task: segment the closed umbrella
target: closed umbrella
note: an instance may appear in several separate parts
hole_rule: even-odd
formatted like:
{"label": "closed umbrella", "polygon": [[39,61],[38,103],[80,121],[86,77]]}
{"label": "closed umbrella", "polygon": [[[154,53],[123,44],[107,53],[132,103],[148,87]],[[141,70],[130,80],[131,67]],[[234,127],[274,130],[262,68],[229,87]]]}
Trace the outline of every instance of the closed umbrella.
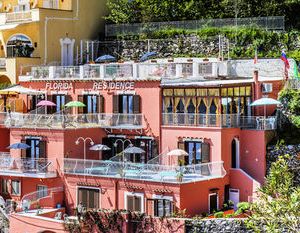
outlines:
{"label": "closed umbrella", "polygon": [[13,144],[6,148],[9,149],[24,150],[30,148],[30,146],[24,143],[17,143]]}
{"label": "closed umbrella", "polygon": [[98,144],[96,145],[95,145],[89,148],[90,150],[95,151],[99,151],[99,161],[101,158],[100,153],[103,151],[107,151],[112,149],[107,146],[102,144]]}

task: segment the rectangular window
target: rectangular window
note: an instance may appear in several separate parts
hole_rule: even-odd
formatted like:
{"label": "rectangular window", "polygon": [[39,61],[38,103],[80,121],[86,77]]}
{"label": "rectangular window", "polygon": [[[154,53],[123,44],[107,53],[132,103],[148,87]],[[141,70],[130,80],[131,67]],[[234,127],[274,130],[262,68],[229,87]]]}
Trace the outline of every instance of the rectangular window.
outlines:
{"label": "rectangular window", "polygon": [[37,188],[37,195],[38,199],[48,196],[48,187],[43,185],[38,185]]}
{"label": "rectangular window", "polygon": [[153,200],[154,210],[154,216],[157,217],[166,217],[171,216],[171,215],[173,211],[173,205],[172,201],[171,201],[167,199],[155,199]]}
{"label": "rectangular window", "polygon": [[24,150],[26,153],[26,158],[34,159],[46,158],[46,141],[42,141],[41,138],[37,137],[28,137],[27,139],[26,137],[25,143],[30,146],[30,148],[26,150]]}
{"label": "rectangular window", "polygon": [[185,151],[189,154],[186,158],[185,156],[185,164],[194,164],[209,163],[210,161],[210,145],[206,143],[200,142],[186,141],[185,144]]}
{"label": "rectangular window", "polygon": [[98,209],[99,207],[99,197],[100,193],[99,189],[93,189],[83,188],[79,188],[78,191],[78,203],[76,204],[80,204],[80,202],[83,206],[84,207],[88,209]]}
{"label": "rectangular window", "polygon": [[132,194],[134,195],[127,195],[126,197],[126,201],[127,207],[126,209],[133,212],[143,212],[142,205],[143,207],[143,199],[142,195],[136,195]]}
{"label": "rectangular window", "polygon": [[12,180],[12,186],[11,184],[12,188],[12,195],[20,195],[21,186],[20,186],[21,184],[19,180]]}
{"label": "rectangular window", "polygon": [[8,186],[9,182],[10,181],[6,179],[2,179],[1,182],[1,191],[4,195],[5,194],[9,193]]}

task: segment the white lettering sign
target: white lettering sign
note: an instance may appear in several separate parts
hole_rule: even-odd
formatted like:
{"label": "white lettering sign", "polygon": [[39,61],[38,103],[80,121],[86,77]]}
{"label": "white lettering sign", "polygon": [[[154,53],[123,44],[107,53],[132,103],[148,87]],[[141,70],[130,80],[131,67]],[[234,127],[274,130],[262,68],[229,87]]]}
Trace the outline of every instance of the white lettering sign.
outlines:
{"label": "white lettering sign", "polygon": [[94,82],[93,86],[93,90],[134,90],[135,83],[133,82]]}
{"label": "white lettering sign", "polygon": [[71,83],[61,82],[55,83],[57,82],[48,82],[50,83],[46,83],[46,88],[44,89],[49,90],[53,90],[57,91],[64,90],[72,90],[73,88],[73,84]]}

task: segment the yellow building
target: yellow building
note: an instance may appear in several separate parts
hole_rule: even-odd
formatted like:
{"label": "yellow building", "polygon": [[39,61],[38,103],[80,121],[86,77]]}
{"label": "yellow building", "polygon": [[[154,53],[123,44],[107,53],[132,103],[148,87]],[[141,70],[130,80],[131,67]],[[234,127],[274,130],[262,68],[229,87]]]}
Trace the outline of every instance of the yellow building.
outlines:
{"label": "yellow building", "polygon": [[106,4],[106,0],[0,0],[0,83],[9,83],[13,84],[18,82],[18,77],[21,73],[25,73],[30,70],[31,66],[45,64],[56,64],[68,66],[78,62],[80,54],[82,60],[83,39],[90,40],[97,39],[104,26],[103,16],[105,15]]}

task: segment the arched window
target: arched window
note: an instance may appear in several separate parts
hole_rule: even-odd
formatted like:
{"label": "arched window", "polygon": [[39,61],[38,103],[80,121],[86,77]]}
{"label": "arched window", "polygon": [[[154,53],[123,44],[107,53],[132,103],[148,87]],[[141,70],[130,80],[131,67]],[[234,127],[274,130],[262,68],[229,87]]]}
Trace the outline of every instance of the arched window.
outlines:
{"label": "arched window", "polygon": [[32,54],[34,50],[34,48],[31,41],[28,37],[24,35],[18,34],[19,35],[15,35],[10,38],[7,43],[7,57],[31,57]]}

